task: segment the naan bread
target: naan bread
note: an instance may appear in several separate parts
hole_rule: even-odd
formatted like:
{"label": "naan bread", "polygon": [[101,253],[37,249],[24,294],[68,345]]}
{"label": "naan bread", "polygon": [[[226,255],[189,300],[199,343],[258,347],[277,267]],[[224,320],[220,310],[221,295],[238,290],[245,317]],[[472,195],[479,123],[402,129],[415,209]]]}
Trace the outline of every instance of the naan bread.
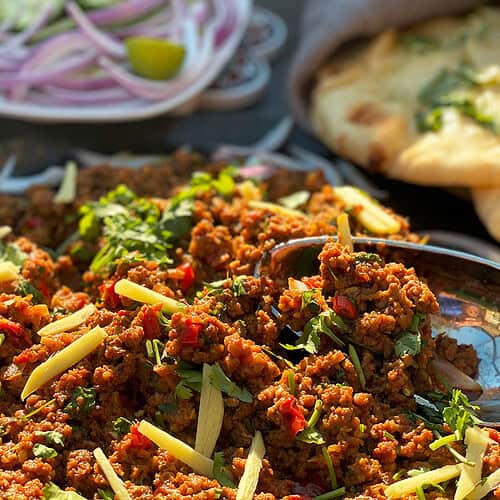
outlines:
{"label": "naan bread", "polygon": [[[338,153],[367,168],[382,172],[391,177],[409,182],[426,185],[484,187],[500,186],[500,66],[500,9],[484,8],[466,17],[437,19],[403,32],[385,32],[368,45],[340,56],[320,73],[312,98],[311,121],[322,140]],[[443,106],[439,130],[422,132],[417,126],[416,114],[423,107],[418,97],[422,90],[445,69],[454,71],[465,63],[480,74],[485,67],[494,74],[494,83],[473,88],[474,103],[483,115],[497,117],[499,128],[497,132],[477,122],[455,107]],[[407,40],[437,40],[436,46],[422,47],[420,51],[409,48]]]}
{"label": "naan bread", "polygon": [[471,190],[476,211],[485,226],[491,235],[498,241],[500,241],[500,188],[484,188]]}

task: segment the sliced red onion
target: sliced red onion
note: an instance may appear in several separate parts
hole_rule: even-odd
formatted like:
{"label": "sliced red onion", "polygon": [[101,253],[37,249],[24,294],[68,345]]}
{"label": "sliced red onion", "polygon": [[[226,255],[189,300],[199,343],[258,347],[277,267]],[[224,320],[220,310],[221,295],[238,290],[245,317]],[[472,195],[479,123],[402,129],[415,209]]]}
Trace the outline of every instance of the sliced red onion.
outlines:
{"label": "sliced red onion", "polygon": [[190,16],[194,18],[196,22],[200,25],[204,24],[209,20],[210,16],[210,10],[208,4],[208,2],[204,1],[199,1],[189,6],[189,10]]}
{"label": "sliced red onion", "polygon": [[[22,65],[18,73],[17,78],[24,78],[35,70],[45,66],[73,52],[81,52],[81,48],[85,46],[86,39],[83,35],[73,32],[58,35],[41,44],[27,60]],[[70,61],[69,69],[67,63],[61,63],[62,67],[58,67],[58,70],[51,69],[56,72],[51,74],[49,69],[45,70],[51,77],[43,77],[43,81],[46,82],[55,75],[59,76],[70,71],[78,71],[87,67],[91,62],[96,54],[87,53],[82,55],[80,60],[74,61]],[[14,89],[11,94],[11,98],[17,100],[23,99],[29,89],[28,83],[38,83],[36,76],[33,82],[28,81],[26,85],[20,85]]]}
{"label": "sliced red onion", "polygon": [[141,16],[166,3],[165,0],[129,0],[107,8],[99,9],[89,12],[88,16],[91,21],[96,24],[101,25],[127,21]]}
{"label": "sliced red onion", "polygon": [[252,178],[254,179],[265,180],[271,178],[274,174],[276,170],[275,168],[270,166],[264,165],[251,165],[249,166],[244,166],[239,169],[239,175],[243,178],[248,179]]}
{"label": "sliced red onion", "polygon": [[[30,71],[19,72],[5,76],[0,76],[0,88],[13,88],[17,86],[26,87],[33,85],[47,83],[56,78],[77,71],[88,68],[95,60],[97,55],[94,50],[84,53],[78,53],[65,59],[60,63],[48,69],[41,69]],[[22,98],[21,93],[17,93],[19,87],[13,89],[17,99]]]}
{"label": "sliced red onion", "polygon": [[10,38],[8,42],[1,49],[7,51],[13,47],[22,45],[31,39],[34,34],[48,22],[54,13],[54,8],[50,5],[41,11],[32,23],[24,30],[20,33]]}
{"label": "sliced red onion", "polygon": [[85,13],[72,0],[65,5],[65,9],[73,19],[77,25],[92,44],[102,53],[117,58],[124,58],[126,54],[126,50],[122,43],[117,41],[94,26]]}
{"label": "sliced red onion", "polygon": [[95,90],[70,90],[51,85],[43,86],[43,89],[48,95],[56,98],[61,102],[67,104],[110,104],[127,100],[130,100],[131,94],[124,89],[115,87],[115,88]]}
{"label": "sliced red onion", "polygon": [[112,87],[116,85],[115,81],[104,73],[100,72],[97,74],[92,75],[80,74],[65,75],[54,79],[51,83],[61,88],[72,90],[98,90]]}
{"label": "sliced red onion", "polygon": [[454,387],[470,393],[480,393],[482,389],[481,385],[476,381],[457,368],[457,367],[448,361],[440,357],[437,357],[431,361],[431,366],[435,374],[443,378]]}
{"label": "sliced red onion", "polygon": [[237,17],[233,0],[213,0],[216,14],[216,25],[215,46],[218,47],[224,43],[229,36],[234,30],[236,25]]}
{"label": "sliced red onion", "polygon": [[187,18],[184,23],[184,40],[183,38],[186,54],[182,67],[181,72],[186,68],[188,68],[195,64],[195,61],[198,56],[198,49],[200,41],[199,32],[198,27],[192,19]]}
{"label": "sliced red onion", "polygon": [[168,10],[163,10],[141,22],[135,23],[132,25],[113,30],[114,34],[121,39],[134,36],[147,36],[154,37],[169,36],[162,34],[174,31],[170,25],[173,18],[171,9]]}

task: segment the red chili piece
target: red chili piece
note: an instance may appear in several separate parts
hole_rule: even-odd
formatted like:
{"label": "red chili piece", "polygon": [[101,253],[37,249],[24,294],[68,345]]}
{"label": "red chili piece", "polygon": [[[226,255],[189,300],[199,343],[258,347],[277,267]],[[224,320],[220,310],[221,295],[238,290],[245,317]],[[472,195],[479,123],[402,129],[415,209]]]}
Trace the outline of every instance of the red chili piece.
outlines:
{"label": "red chili piece", "polygon": [[138,429],[139,424],[135,423],[130,428],[131,442],[131,446],[135,448],[143,449],[147,449],[152,445],[152,441],[141,433]]}
{"label": "red chili piece", "polygon": [[12,345],[17,348],[32,344],[30,335],[24,328],[23,326],[18,323],[12,321],[5,318],[0,318],[0,332],[6,333],[11,341]]}
{"label": "red chili piece", "polygon": [[312,500],[312,497],[307,495],[306,495],[292,494],[294,495],[290,495],[286,498],[289,500]]}
{"label": "red chili piece", "polygon": [[287,424],[290,435],[295,436],[300,432],[305,429],[306,425],[305,417],[298,407],[296,397],[290,396],[282,402],[279,406],[279,411],[285,420]]}
{"label": "red chili piece", "polygon": [[154,339],[160,337],[160,325],[158,319],[158,311],[153,308],[147,308],[144,312],[142,320],[142,325],[146,339]]}
{"label": "red chili piece", "polygon": [[190,263],[185,263],[178,266],[176,268],[184,273],[181,284],[181,288],[183,292],[185,292],[190,288],[191,288],[194,283],[195,279],[195,273],[193,268]]}
{"label": "red chili piece", "polygon": [[333,310],[342,317],[351,320],[355,318],[356,314],[356,310],[354,305],[352,301],[347,297],[343,295],[337,295],[333,297]]}
{"label": "red chili piece", "polygon": [[183,346],[199,347],[199,337],[202,329],[202,325],[198,323],[194,323],[190,317],[185,320],[185,326],[180,336],[180,341]]}
{"label": "red chili piece", "polygon": [[98,287],[103,301],[106,307],[113,309],[117,309],[121,307],[121,300],[119,296],[115,291],[115,281],[111,281],[102,284]]}

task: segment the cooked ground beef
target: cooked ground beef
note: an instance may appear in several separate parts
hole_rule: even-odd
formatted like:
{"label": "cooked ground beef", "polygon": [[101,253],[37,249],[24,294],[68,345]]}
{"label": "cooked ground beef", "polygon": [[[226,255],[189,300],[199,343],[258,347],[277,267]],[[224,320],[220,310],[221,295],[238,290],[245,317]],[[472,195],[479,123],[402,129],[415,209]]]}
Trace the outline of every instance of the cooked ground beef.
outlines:
{"label": "cooked ground beef", "polygon": [[[201,156],[180,152],[162,165],[134,170],[101,166],[80,171],[76,201],[65,205],[54,203],[52,191],[45,187],[33,188],[25,198],[0,197],[0,223],[14,228],[3,244],[21,253],[20,279],[0,282],[0,499],[42,499],[49,482],[89,499],[114,498],[92,452],[101,447],[133,499],[236,499],[236,489],[218,478],[202,476],[139,433],[136,422],[145,419],[194,447],[200,398],[199,388],[189,377],[199,380],[202,363],[217,364],[232,392],[224,392],[224,416],[215,451],[222,452],[227,473],[236,485],[241,478],[254,432],[260,430],[267,448],[254,499],[306,500],[332,490],[331,460],[338,487],[344,487],[347,498],[384,498],[385,487],[412,469],[435,468],[456,462],[446,447],[430,450],[436,429],[424,419],[413,395],[435,394],[447,401],[447,391],[428,366],[438,354],[471,376],[477,375],[478,360],[474,350],[442,335],[432,340],[429,315],[438,311],[437,299],[412,268],[380,258],[365,260],[332,239],[319,254],[319,274],[289,281],[284,276],[253,277],[254,266],[268,249],[291,238],[336,233],[336,217],[345,210],[342,202],[317,172],[304,176],[281,171],[257,188],[216,177],[224,165],[205,166],[214,178],[199,178],[188,188],[182,188],[190,173],[203,166]],[[107,333],[101,346],[38,389],[23,402],[19,396],[33,369],[98,325]],[[187,305],[169,316],[159,305],[141,304],[116,293],[115,283],[125,278]],[[274,200],[305,187],[312,195],[301,207],[305,216],[252,204],[248,192]],[[94,303],[95,311],[74,330],[39,337],[40,328]],[[499,434],[492,430],[484,459],[483,476],[500,467]],[[124,202],[115,194],[112,201],[94,202],[123,183],[137,195]],[[388,210],[401,223],[401,231],[391,237],[419,241],[406,220]],[[455,482],[451,481],[440,490],[429,488],[429,498],[453,498]],[[413,347],[400,353],[397,344],[408,334]],[[351,232],[367,233],[353,212]],[[77,233],[78,224],[90,210],[94,214]],[[466,453],[462,441],[451,443],[457,453]],[[296,346],[287,345],[298,341],[292,331],[303,332]],[[141,224],[134,227],[131,220],[141,216]],[[74,234],[55,254],[52,250]],[[125,220],[112,219],[125,210]],[[439,428],[446,434],[453,430],[445,425]]]}

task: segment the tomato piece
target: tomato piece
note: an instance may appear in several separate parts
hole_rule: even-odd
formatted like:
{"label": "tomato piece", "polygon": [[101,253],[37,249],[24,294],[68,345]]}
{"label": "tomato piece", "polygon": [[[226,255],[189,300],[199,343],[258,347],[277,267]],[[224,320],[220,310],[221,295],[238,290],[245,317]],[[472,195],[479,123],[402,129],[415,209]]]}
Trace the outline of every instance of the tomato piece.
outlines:
{"label": "tomato piece", "polygon": [[356,315],[356,311],[355,307],[353,303],[347,296],[341,295],[337,295],[333,297],[332,305],[333,303],[333,310],[340,316],[347,319],[353,320]]}
{"label": "tomato piece", "polygon": [[495,441],[500,444],[500,432],[495,429],[489,428],[488,431],[490,439],[494,440]]}
{"label": "tomato piece", "polygon": [[121,300],[119,296],[115,291],[115,281],[112,281],[103,283],[99,287],[99,291],[101,295],[101,299],[102,299],[106,307],[113,309],[117,309],[121,307]]}
{"label": "tomato piece", "polygon": [[32,363],[38,360],[38,354],[34,351],[30,349],[27,349],[23,351],[18,355],[13,358],[13,362],[17,364],[21,364]]}
{"label": "tomato piece", "polygon": [[198,347],[200,346],[199,338],[201,331],[203,327],[201,324],[193,322],[192,318],[187,318],[185,321],[185,326],[180,336],[180,341],[183,346]]}
{"label": "tomato piece", "polygon": [[12,321],[5,318],[0,318],[0,332],[6,333],[14,347],[24,347],[32,344],[30,335],[21,324]]}
{"label": "tomato piece", "polygon": [[181,284],[181,288],[184,293],[193,286],[195,279],[195,273],[194,269],[190,263],[185,263],[180,265],[175,268],[183,272],[183,276]]}
{"label": "tomato piece", "polygon": [[150,307],[145,310],[143,316],[142,321],[142,325],[146,339],[154,339],[159,337],[161,332],[160,328],[160,324],[158,318],[158,309]]}
{"label": "tomato piece", "polygon": [[287,424],[290,435],[295,437],[298,433],[305,429],[306,425],[306,421],[304,416],[298,407],[298,403],[296,397],[290,396],[283,401],[278,407],[279,411]]}
{"label": "tomato piece", "polygon": [[306,284],[308,288],[321,288],[321,276],[317,275],[314,276],[301,278],[301,281],[305,284]]}
{"label": "tomato piece", "polygon": [[135,422],[130,428],[131,446],[135,448],[144,449],[151,447],[152,441],[141,433],[138,429],[139,424]]}

